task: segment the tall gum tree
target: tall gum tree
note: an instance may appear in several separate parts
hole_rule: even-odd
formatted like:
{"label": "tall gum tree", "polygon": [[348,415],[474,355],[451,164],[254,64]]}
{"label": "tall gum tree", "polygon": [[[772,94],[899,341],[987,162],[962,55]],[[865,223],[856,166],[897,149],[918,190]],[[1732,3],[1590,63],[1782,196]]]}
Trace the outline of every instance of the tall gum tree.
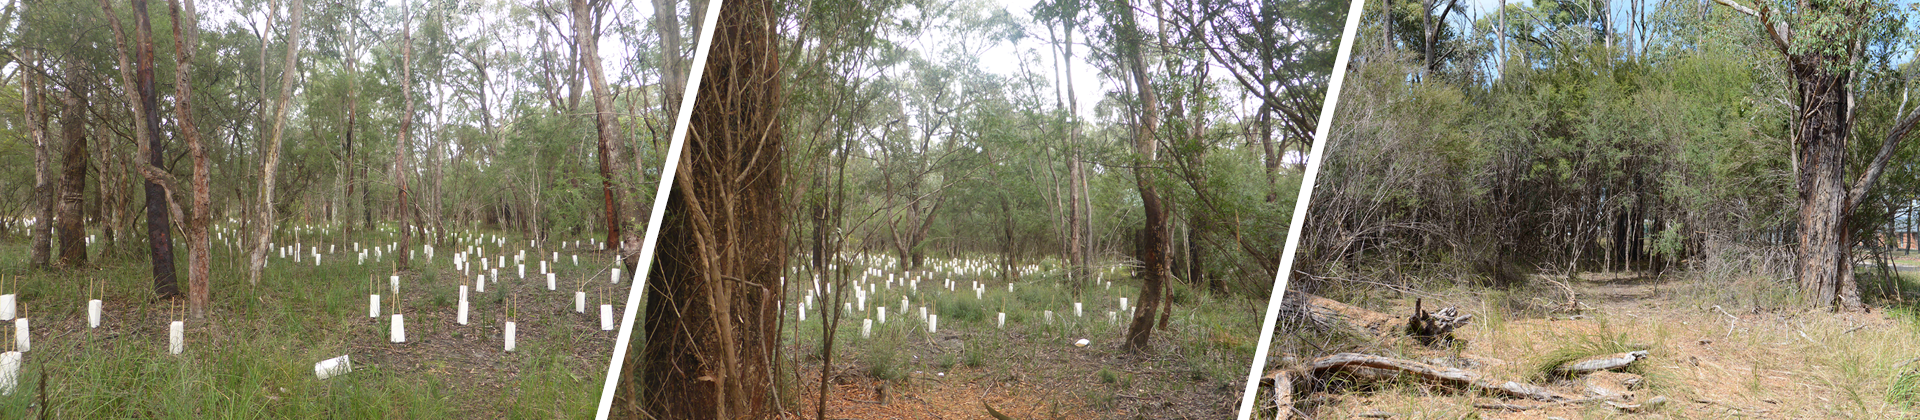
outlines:
{"label": "tall gum tree", "polygon": [[[173,219],[182,219],[179,208],[172,198],[176,183],[170,173],[161,167],[165,162],[166,148],[157,132],[158,121],[152,71],[152,45],[150,20],[144,0],[131,1],[136,28],[134,48],[127,45],[129,38],[109,0],[98,0],[112,30],[124,98],[139,121],[134,122],[135,142],[138,146],[138,156],[131,165],[144,177],[144,184],[150,258],[156,294],[164,299],[180,296],[173,260],[171,228]],[[129,60],[129,52],[134,53],[133,60]]]}
{"label": "tall gum tree", "polygon": [[1147,351],[1157,312],[1161,305],[1170,275],[1167,209],[1157,191],[1153,165],[1157,163],[1158,143],[1156,136],[1159,114],[1159,104],[1144,57],[1145,33],[1140,29],[1131,1],[1120,0],[1116,3],[1119,26],[1116,31],[1121,57],[1137,92],[1137,125],[1134,129],[1136,156],[1133,170],[1144,213],[1145,224],[1141,239],[1143,265],[1139,307],[1128,329],[1124,349],[1135,352]]}
{"label": "tall gum tree", "polygon": [[1792,132],[1795,157],[1799,206],[1795,271],[1802,296],[1809,305],[1840,310],[1865,309],[1852,270],[1852,242],[1847,229],[1854,212],[1867,197],[1868,190],[1884,172],[1898,146],[1920,120],[1920,111],[1903,115],[1884,137],[1875,158],[1855,180],[1847,181],[1849,141],[1854,120],[1851,84],[1855,82],[1870,24],[1891,5],[1872,0],[1801,0],[1774,4],[1763,2],[1751,8],[1735,0],[1714,0],[1720,4],[1756,19],[1764,34],[1786,59],[1796,89],[1798,110]]}
{"label": "tall gum tree", "polygon": [[193,116],[191,75],[193,61],[197,48],[197,14],[193,0],[168,0],[168,10],[173,28],[172,32],[175,51],[175,115],[179,133],[187,143],[192,164],[191,185],[191,210],[186,215],[188,250],[188,304],[190,315],[196,318],[204,318],[210,301],[210,242],[209,231],[211,216],[210,168],[206,152]]}
{"label": "tall gum tree", "polygon": [[[264,151],[259,189],[255,204],[254,228],[248,274],[249,284],[259,284],[267,259],[268,248],[277,220],[274,204],[275,188],[281,154],[281,147],[294,81],[299,74],[296,68],[300,51],[301,35],[304,5],[303,0],[294,0],[289,7],[290,30],[285,43],[285,50],[279,94],[274,113],[273,127]],[[404,263],[404,250],[396,260]]]}

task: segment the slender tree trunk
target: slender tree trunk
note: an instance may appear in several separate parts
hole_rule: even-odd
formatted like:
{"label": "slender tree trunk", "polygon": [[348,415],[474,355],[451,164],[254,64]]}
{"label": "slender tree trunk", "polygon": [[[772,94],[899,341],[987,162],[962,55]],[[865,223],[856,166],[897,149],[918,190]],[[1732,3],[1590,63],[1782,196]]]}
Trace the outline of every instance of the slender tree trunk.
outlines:
{"label": "slender tree trunk", "polygon": [[197,15],[193,0],[184,0],[184,13],[182,0],[168,0],[168,7],[172,25],[175,51],[175,113],[180,134],[186,140],[192,160],[191,193],[192,197],[191,212],[186,216],[189,263],[188,305],[191,316],[197,319],[205,318],[210,299],[210,180],[210,171],[208,158],[192,113],[192,88],[191,81],[192,61],[197,51]]}
{"label": "slender tree trunk", "polygon": [[[365,190],[359,184],[366,174],[360,172],[362,165],[358,162],[354,142],[357,129],[358,70],[357,65],[357,56],[359,52],[358,23],[359,2],[355,0],[348,9],[349,18],[346,24],[347,40],[343,57],[347,76],[346,105],[347,109],[345,130],[343,134],[344,152],[342,170],[346,179],[346,187],[342,201],[342,227],[343,241],[351,241],[355,216],[353,203],[356,190]],[[362,197],[360,204],[361,211],[364,216],[364,228],[371,229],[371,213],[369,203]]]}
{"label": "slender tree trunk", "polygon": [[1074,46],[1073,33],[1078,14],[1077,8],[1069,12],[1063,21],[1064,76],[1067,88],[1068,126],[1068,152],[1070,204],[1069,236],[1070,244],[1070,273],[1082,283],[1090,282],[1092,227],[1092,207],[1087,175],[1081,143],[1081,122],[1078,116],[1077,94],[1072,71],[1072,65]]}
{"label": "slender tree trunk", "polygon": [[61,132],[63,140],[63,158],[56,211],[55,228],[59,241],[59,267],[78,268],[87,266],[86,224],[83,209],[89,156],[86,132],[86,110],[85,93],[76,91],[70,86],[84,86],[88,84],[81,65],[70,61],[66,67],[70,87],[62,96]]}
{"label": "slender tree trunk", "polygon": [[[143,161],[135,164],[143,167],[148,239],[151,264],[157,294],[164,298],[177,297],[179,293],[176,277],[172,241],[170,203],[170,186],[161,184],[168,176],[162,167],[165,163],[166,151],[165,144],[158,132],[157,96],[153,80],[153,51],[150,20],[146,0],[131,0],[136,27],[135,64],[128,96],[137,117],[136,141],[144,144]],[[121,33],[116,27],[116,40]]]}
{"label": "slender tree trunk", "polygon": [[1156,311],[1163,297],[1170,271],[1168,256],[1167,212],[1156,190],[1152,166],[1157,159],[1157,143],[1155,135],[1159,112],[1158,99],[1152,87],[1144,57],[1144,34],[1140,29],[1129,1],[1121,0],[1120,13],[1125,59],[1136,85],[1140,107],[1139,124],[1135,131],[1137,153],[1134,171],[1137,186],[1143,205],[1145,224],[1142,237],[1142,284],[1138,310],[1129,328],[1124,348],[1132,352],[1146,352],[1154,324]]}
{"label": "slender tree trunk", "polygon": [[[50,148],[47,131],[47,114],[43,105],[43,75],[39,73],[40,63],[36,55],[37,46],[27,46],[19,49],[20,60],[32,67],[22,70],[23,108],[30,139],[34,152],[34,168],[35,180],[30,213],[34,215],[34,224],[30,226],[31,236],[29,267],[38,270],[51,268],[51,247],[55,186],[51,165]],[[24,0],[20,12],[22,16],[29,16],[37,0]],[[30,30],[29,19],[22,18],[21,31]]]}
{"label": "slender tree trunk", "polygon": [[407,158],[411,152],[412,127],[414,115],[414,103],[412,85],[412,68],[413,56],[411,36],[411,0],[403,0],[403,26],[402,49],[403,61],[401,82],[403,98],[403,104],[392,166],[393,181],[396,186],[397,201],[396,216],[399,220],[400,237],[394,258],[396,272],[409,270],[411,259],[410,252],[415,223],[410,203],[409,175],[411,170],[408,165]]}
{"label": "slender tree trunk", "polygon": [[770,0],[732,2],[721,8],[685,147],[666,211],[674,216],[665,221],[647,300],[644,348],[637,369],[641,374],[640,407],[655,418],[696,419],[768,418],[776,414],[774,393],[779,357],[778,327],[786,262],[783,129],[780,124],[781,70],[771,25],[774,20]]}
{"label": "slender tree trunk", "polygon": [[612,96],[607,87],[598,55],[598,24],[594,9],[601,6],[593,0],[571,0],[574,18],[574,26],[581,64],[587,75],[593,98],[599,167],[602,176],[603,198],[608,231],[607,246],[611,249],[617,249],[627,269],[631,270],[636,266],[641,239],[630,232],[635,222],[629,219],[628,212],[630,205],[625,177],[627,173],[624,152],[628,147],[617,139],[618,131],[614,125],[615,111],[612,104]]}
{"label": "slender tree trunk", "polygon": [[[659,37],[663,64],[660,72],[662,80],[661,93],[663,115],[677,116],[677,110],[684,92],[689,71],[686,65],[686,60],[681,54],[683,43],[681,35],[682,27],[679,21],[678,8],[679,2],[668,0],[652,0],[655,17],[654,27]],[[695,7],[694,11],[704,10]],[[700,20],[697,16],[693,20]]]}
{"label": "slender tree trunk", "polygon": [[[274,198],[281,147],[292,88],[298,73],[297,66],[301,40],[302,17],[304,8],[303,0],[294,0],[289,9],[289,20],[291,25],[285,47],[286,51],[282,69],[281,87],[274,118],[273,130],[268,142],[262,164],[262,174],[256,202],[253,238],[248,277],[250,284],[258,284],[265,266],[269,246],[277,220]],[[405,261],[403,253],[397,261]]]}

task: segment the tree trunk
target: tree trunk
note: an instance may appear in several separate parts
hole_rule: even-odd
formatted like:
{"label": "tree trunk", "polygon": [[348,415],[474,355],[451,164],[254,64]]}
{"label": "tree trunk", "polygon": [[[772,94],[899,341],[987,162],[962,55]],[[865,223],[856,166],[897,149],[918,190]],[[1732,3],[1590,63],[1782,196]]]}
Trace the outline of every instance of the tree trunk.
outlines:
{"label": "tree trunk", "polygon": [[[653,0],[655,19],[654,27],[659,36],[662,57],[661,80],[661,94],[663,114],[675,118],[685,89],[688,72],[685,59],[681,54],[683,44],[681,34],[683,27],[679,21],[678,8],[679,2],[666,0]],[[702,9],[696,7],[690,10],[698,11]],[[700,17],[693,17],[697,22]]]}
{"label": "tree trunk", "polygon": [[[158,132],[157,94],[155,90],[153,76],[153,49],[150,20],[146,0],[132,0],[137,39],[135,81],[138,91],[138,124],[142,125],[149,151],[146,164],[158,171],[165,164],[166,152],[165,143]],[[168,191],[150,175],[144,183],[149,248],[156,293],[163,297],[179,296],[175,270]]]}
{"label": "tree trunk", "polygon": [[670,216],[665,222],[649,287],[644,327],[645,337],[636,382],[650,387],[639,391],[639,406],[653,417],[684,419],[768,418],[776,414],[774,392],[779,346],[777,332],[786,256],[783,188],[784,147],[779,115],[781,70],[770,24],[774,21],[770,0],[733,3],[721,8],[684,149],[678,174],[667,205]]}
{"label": "tree trunk", "polygon": [[1125,348],[1133,353],[1147,350],[1157,311],[1166,288],[1165,284],[1170,274],[1168,251],[1167,213],[1156,191],[1152,165],[1157,159],[1157,144],[1155,133],[1159,113],[1158,100],[1151,84],[1144,58],[1144,35],[1140,29],[1129,1],[1121,0],[1120,13],[1125,58],[1137,89],[1140,109],[1139,124],[1135,131],[1138,156],[1133,170],[1143,207],[1145,220],[1142,237],[1142,283],[1139,307],[1129,328]]}
{"label": "tree trunk", "polygon": [[[89,158],[86,134],[86,106],[84,93],[68,88],[62,96],[61,135],[63,139],[62,164],[54,226],[59,240],[59,267],[78,268],[87,266],[86,226],[83,208]],[[87,82],[81,66],[70,60],[66,69],[69,86],[86,86]]]}
{"label": "tree trunk", "polygon": [[269,139],[262,164],[262,174],[256,202],[252,250],[249,265],[248,277],[250,284],[259,284],[265,265],[269,246],[277,220],[274,198],[281,147],[292,88],[298,73],[296,66],[300,50],[302,19],[304,4],[302,0],[294,0],[289,10],[291,27],[285,45],[286,50],[282,70],[281,88],[274,117],[273,131]]}
{"label": "tree trunk", "polygon": [[[357,130],[357,75],[357,50],[350,46],[344,60],[348,81],[346,96],[347,115],[344,133],[344,164],[342,169],[347,179],[345,195],[342,199],[344,212],[343,233],[350,235],[353,229],[354,214],[350,210],[354,207],[350,204],[354,198],[356,189],[364,189],[358,187],[359,180],[364,178],[365,174],[360,173],[354,149],[354,136]],[[363,196],[360,203],[364,221],[363,228],[371,229],[371,212],[369,204]],[[357,34],[349,37],[357,39]],[[350,28],[350,33],[355,31]]]}
{"label": "tree trunk", "polygon": [[631,271],[636,265],[640,246],[640,238],[630,232],[635,222],[629,219],[630,202],[627,185],[623,180],[627,173],[624,151],[628,148],[617,139],[618,131],[614,125],[615,111],[612,104],[612,96],[606,84],[597,49],[598,34],[597,15],[593,9],[601,6],[593,0],[571,0],[573,19],[581,66],[585,69],[592,92],[592,99],[595,111],[594,118],[597,135],[598,161],[602,178],[603,196],[608,231],[607,244],[608,249],[617,249],[626,268]]}
{"label": "tree trunk", "polygon": [[183,13],[181,0],[168,0],[168,6],[173,32],[175,54],[175,112],[180,133],[187,143],[192,162],[191,188],[192,194],[191,212],[186,215],[189,267],[188,303],[190,315],[197,319],[205,318],[210,299],[210,177],[209,163],[192,112],[192,88],[191,81],[192,61],[197,49],[197,16],[193,0],[186,0]]}
{"label": "tree trunk", "polygon": [[[1796,152],[1799,156],[1798,196],[1800,203],[1798,238],[1799,245],[1796,268],[1801,287],[1809,305],[1853,309],[1860,307],[1858,292],[1850,276],[1850,248],[1846,238],[1847,192],[1844,186],[1847,127],[1845,93],[1849,87],[1845,77],[1826,68],[1824,64],[1799,64],[1794,71],[1803,112],[1795,134]],[[1818,60],[1822,57],[1806,56],[1800,60]]]}
{"label": "tree trunk", "polygon": [[[1847,310],[1863,309],[1856,283],[1852,277],[1851,244],[1847,227],[1852,213],[1881,174],[1902,140],[1920,123],[1920,111],[1902,116],[1883,140],[1879,153],[1850,189],[1845,180],[1847,145],[1851,121],[1851,71],[1835,72],[1852,64],[1856,57],[1846,56],[1843,46],[1859,44],[1857,31],[1804,30],[1813,37],[1797,45],[1786,22],[1776,22],[1769,5],[1755,11],[1732,0],[1715,1],[1757,19],[1760,27],[1787,59],[1799,97],[1797,124],[1793,126],[1800,213],[1795,229],[1798,241],[1795,270],[1802,294],[1810,305]],[[1801,2],[1795,12],[1832,20],[1836,25],[1855,25],[1868,19],[1863,11],[1823,2]]]}
{"label": "tree trunk", "polygon": [[403,26],[402,49],[403,61],[401,82],[403,98],[403,104],[392,166],[392,175],[396,188],[397,202],[396,215],[400,222],[398,247],[394,252],[394,269],[396,273],[410,269],[410,249],[414,231],[415,220],[409,202],[410,194],[407,159],[411,151],[411,134],[414,112],[414,101],[411,81],[413,56],[411,45],[411,1],[404,1],[403,6]]}
{"label": "tree trunk", "polygon": [[[43,75],[39,73],[39,62],[36,56],[37,45],[19,49],[20,60],[32,67],[22,71],[23,110],[34,152],[35,186],[33,192],[30,214],[34,215],[35,223],[29,227],[31,231],[31,251],[28,265],[32,269],[47,269],[51,267],[51,244],[55,186],[51,166],[50,146],[47,134],[47,115],[42,102]],[[23,1],[19,12],[26,17],[36,0]],[[27,30],[27,19],[21,19],[22,31]]]}

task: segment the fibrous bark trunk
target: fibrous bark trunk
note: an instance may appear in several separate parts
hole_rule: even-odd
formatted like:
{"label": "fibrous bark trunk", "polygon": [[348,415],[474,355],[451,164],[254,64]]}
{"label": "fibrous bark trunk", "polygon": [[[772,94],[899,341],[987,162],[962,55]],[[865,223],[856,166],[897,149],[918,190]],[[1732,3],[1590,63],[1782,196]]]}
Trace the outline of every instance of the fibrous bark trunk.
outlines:
{"label": "fibrous bark trunk", "polygon": [[184,13],[182,0],[168,0],[168,7],[172,25],[175,51],[175,113],[180,134],[187,142],[192,163],[191,188],[192,204],[186,220],[189,264],[188,304],[190,315],[196,319],[205,318],[210,299],[210,176],[209,163],[192,112],[192,90],[191,79],[192,61],[197,49],[197,16],[193,0],[184,0]]}
{"label": "fibrous bark trunk", "polygon": [[[1739,4],[1733,0],[1714,1],[1757,19],[1764,33],[1787,59],[1798,93],[1797,121],[1793,128],[1800,210],[1795,230],[1798,242],[1795,269],[1802,295],[1811,306],[1848,310],[1864,309],[1852,274],[1851,249],[1848,227],[1850,218],[1884,170],[1899,144],[1920,121],[1920,111],[1903,115],[1886,136],[1874,160],[1849,188],[1846,181],[1848,142],[1851,122],[1851,70],[1844,70],[1855,61],[1861,32],[1801,29],[1801,38],[1777,16],[1771,6],[1763,5],[1757,10]],[[1801,1],[1792,13],[1829,17],[1845,26],[1863,20],[1864,10],[1826,2]]]}
{"label": "fibrous bark trunk", "polygon": [[1799,156],[1798,197],[1800,204],[1798,238],[1800,247],[1796,267],[1802,289],[1810,304],[1820,307],[1857,308],[1860,304],[1857,287],[1851,279],[1850,246],[1846,238],[1847,192],[1844,185],[1847,127],[1845,95],[1848,85],[1846,78],[1820,65],[1802,65],[1795,69],[1802,112],[1795,136],[1796,151]]}
{"label": "fibrous bark trunk", "polygon": [[701,419],[767,418],[776,414],[775,383],[779,344],[777,332],[786,256],[782,128],[780,124],[781,70],[770,23],[774,22],[770,0],[731,2],[721,7],[684,150],[671,194],[647,297],[644,330],[647,338],[637,368],[640,408],[656,418]]}
{"label": "fibrous bark trunk", "polygon": [[[87,266],[86,225],[83,210],[86,177],[89,160],[86,132],[86,106],[84,93],[68,88],[62,96],[61,134],[63,145],[61,172],[55,212],[54,226],[59,242],[59,266],[70,268]],[[69,62],[66,71],[71,86],[83,86],[85,74],[78,63]]]}

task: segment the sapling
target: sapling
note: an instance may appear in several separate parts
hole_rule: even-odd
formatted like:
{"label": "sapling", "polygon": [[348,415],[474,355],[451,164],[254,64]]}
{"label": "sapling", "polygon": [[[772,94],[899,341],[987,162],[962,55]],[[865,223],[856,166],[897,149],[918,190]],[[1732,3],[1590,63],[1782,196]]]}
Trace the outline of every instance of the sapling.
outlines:
{"label": "sapling", "polygon": [[390,341],[393,343],[406,343],[406,337],[404,320],[400,305],[400,295],[397,287],[394,292],[395,299],[393,299],[390,333]]}
{"label": "sapling", "polygon": [[516,338],[515,321],[517,309],[517,305],[515,305],[515,300],[510,298],[508,302],[506,313],[506,320],[504,326],[504,352],[512,352],[515,350]]}

